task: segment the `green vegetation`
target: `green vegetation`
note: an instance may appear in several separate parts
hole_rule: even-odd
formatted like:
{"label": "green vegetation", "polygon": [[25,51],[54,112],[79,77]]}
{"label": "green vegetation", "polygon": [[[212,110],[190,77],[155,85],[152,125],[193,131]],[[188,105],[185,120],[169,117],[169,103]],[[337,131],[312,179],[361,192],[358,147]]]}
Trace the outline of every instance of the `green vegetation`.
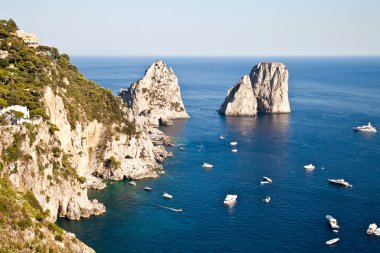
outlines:
{"label": "green vegetation", "polygon": [[121,164],[120,163],[114,156],[109,157],[111,158],[105,160],[104,165],[106,168],[113,169],[119,169]]}
{"label": "green vegetation", "polygon": [[21,147],[22,142],[25,138],[25,135],[23,135],[19,133],[15,133],[13,137],[13,141],[11,145],[5,150],[5,158],[4,156],[5,161],[10,162],[14,162],[18,160],[23,154],[20,149]]}

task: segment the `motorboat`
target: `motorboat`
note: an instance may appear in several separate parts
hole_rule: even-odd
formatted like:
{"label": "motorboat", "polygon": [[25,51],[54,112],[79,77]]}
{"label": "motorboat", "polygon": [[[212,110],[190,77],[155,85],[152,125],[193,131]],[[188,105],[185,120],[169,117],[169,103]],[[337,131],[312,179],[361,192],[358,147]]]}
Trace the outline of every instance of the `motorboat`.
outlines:
{"label": "motorboat", "polygon": [[272,179],[268,177],[264,176],[263,179],[262,183],[263,182],[272,183]]}
{"label": "motorboat", "polygon": [[222,140],[224,140],[224,136],[222,136],[218,137]]}
{"label": "motorboat", "polygon": [[338,233],[339,231],[340,230],[335,230],[337,229],[333,230],[334,233]]}
{"label": "motorboat", "polygon": [[371,223],[373,224],[370,224],[367,230],[367,234],[369,235],[373,235],[374,233],[377,229],[377,225],[375,223]]}
{"label": "motorboat", "polygon": [[144,189],[146,191],[151,191],[153,189],[151,187],[145,186]]}
{"label": "motorboat", "polygon": [[312,164],[307,164],[309,165],[305,165],[304,168],[306,170],[314,170],[315,168],[316,167]]}
{"label": "motorboat", "polygon": [[337,230],[341,227],[338,224],[336,219],[329,215],[326,215],[326,219],[330,226],[333,230]]}
{"label": "motorboat", "polygon": [[268,195],[264,200],[265,203],[269,203],[271,199]]}
{"label": "motorboat", "polygon": [[228,194],[227,196],[226,194],[226,197],[224,201],[224,204],[229,205],[229,206],[235,203],[237,198],[237,195]]}
{"label": "motorboat", "polygon": [[165,172],[164,170],[160,170],[159,169],[158,174],[162,175],[166,173]]}
{"label": "motorboat", "polygon": [[352,185],[347,182],[343,179],[328,179],[328,181],[332,184],[338,185],[346,187],[352,187]]}
{"label": "motorboat", "polygon": [[340,240],[340,238],[336,238],[326,241],[326,245],[330,245],[334,244]]}
{"label": "motorboat", "polygon": [[186,150],[185,149],[182,145],[179,149],[182,151]]}
{"label": "motorboat", "polygon": [[376,228],[378,229],[374,230],[373,234],[377,236],[380,236],[380,228]]}
{"label": "motorboat", "polygon": [[208,163],[204,162],[202,166],[204,168],[213,168],[213,165]]}
{"label": "motorboat", "polygon": [[356,131],[367,132],[376,133],[377,131],[375,127],[371,125],[370,121],[368,124],[369,125],[364,125],[352,128]]}
{"label": "motorboat", "polygon": [[136,186],[136,182],[134,181],[130,181],[129,184],[133,186]]}
{"label": "motorboat", "polygon": [[165,192],[164,191],[163,197],[168,199],[172,199],[173,197],[173,196]]}
{"label": "motorboat", "polygon": [[232,146],[235,146],[239,143],[237,142],[233,141],[235,142],[230,142],[231,147]]}
{"label": "motorboat", "polygon": [[235,153],[238,152],[238,151],[239,150],[235,149],[230,150]]}

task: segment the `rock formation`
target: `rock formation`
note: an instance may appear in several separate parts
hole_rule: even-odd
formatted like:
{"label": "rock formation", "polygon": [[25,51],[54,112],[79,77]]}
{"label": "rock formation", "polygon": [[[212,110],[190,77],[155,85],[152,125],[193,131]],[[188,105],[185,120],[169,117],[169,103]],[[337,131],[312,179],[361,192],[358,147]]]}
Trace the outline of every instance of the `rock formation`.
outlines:
{"label": "rock formation", "polygon": [[285,65],[281,63],[273,63],[259,63],[252,69],[250,75],[245,75],[238,83],[229,90],[224,102],[220,107],[218,113],[229,116],[253,116],[259,113],[290,113],[290,107],[288,97],[288,71]]}
{"label": "rock formation", "polygon": [[144,116],[151,125],[157,126],[161,124],[166,125],[171,125],[173,119],[189,118],[182,101],[180,92],[180,88],[178,84],[178,80],[172,69],[168,69],[163,61],[156,61],[147,69],[144,77],[131,85],[128,89],[121,90],[120,94],[127,106],[132,109],[134,115]]}

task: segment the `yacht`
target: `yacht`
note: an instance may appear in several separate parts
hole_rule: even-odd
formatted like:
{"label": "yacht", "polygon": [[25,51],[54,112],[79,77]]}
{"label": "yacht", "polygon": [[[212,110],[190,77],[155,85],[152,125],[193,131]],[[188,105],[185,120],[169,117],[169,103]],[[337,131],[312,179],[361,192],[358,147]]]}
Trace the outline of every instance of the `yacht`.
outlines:
{"label": "yacht", "polygon": [[265,203],[269,203],[271,199],[270,196],[267,196],[264,200]]}
{"label": "yacht", "polygon": [[316,167],[312,164],[307,164],[309,165],[306,165],[305,164],[304,169],[309,170],[314,170],[315,168]]}
{"label": "yacht", "polygon": [[153,189],[151,187],[145,186],[144,189],[146,191],[151,191]]}
{"label": "yacht", "polygon": [[334,230],[336,230],[340,228],[338,224],[336,219],[329,215],[326,215],[327,222],[329,223],[330,227]]}
{"label": "yacht", "polygon": [[168,199],[172,199],[173,197],[173,196],[165,192],[164,191],[163,197]]}
{"label": "yacht", "polygon": [[213,168],[213,165],[208,163],[204,162],[202,166],[202,167],[207,168]]}
{"label": "yacht", "polygon": [[235,149],[230,150],[235,153],[238,152],[238,151],[239,150]]}
{"label": "yacht", "polygon": [[232,146],[235,146],[239,143],[237,142],[233,141],[235,142],[230,142],[231,147]]}
{"label": "yacht", "polygon": [[369,235],[373,235],[374,233],[377,229],[377,225],[375,223],[371,223],[373,224],[370,224],[367,230],[367,234]]}
{"label": "yacht", "polygon": [[330,245],[334,244],[340,240],[340,238],[336,238],[326,241],[326,245]]}
{"label": "yacht", "polygon": [[375,127],[371,125],[370,121],[368,124],[369,125],[364,125],[352,128],[356,131],[358,131],[367,132],[376,133],[377,131]]}
{"label": "yacht", "polygon": [[229,205],[229,206],[235,203],[237,198],[237,195],[234,195],[228,194],[225,199],[224,202],[224,204]]}
{"label": "yacht", "polygon": [[332,184],[338,185],[346,187],[352,187],[352,185],[347,182],[343,179],[328,179],[328,181]]}
{"label": "yacht", "polygon": [[136,186],[136,182],[134,181],[130,181],[129,184],[133,186]]}

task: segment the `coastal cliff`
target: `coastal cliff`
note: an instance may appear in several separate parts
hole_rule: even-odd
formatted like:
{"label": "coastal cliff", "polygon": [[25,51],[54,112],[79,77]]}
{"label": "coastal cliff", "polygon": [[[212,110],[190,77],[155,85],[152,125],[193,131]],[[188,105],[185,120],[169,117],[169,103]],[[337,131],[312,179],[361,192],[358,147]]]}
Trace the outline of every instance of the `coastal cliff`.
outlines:
{"label": "coastal cliff", "polygon": [[[0,20],[0,49],[8,55],[0,60],[0,174],[1,184],[0,191],[6,187],[7,191],[0,195],[1,200],[10,205],[5,208],[0,207],[0,229],[7,234],[17,234],[21,236],[15,241],[2,234],[1,239],[0,250],[31,249],[24,252],[34,252],[42,249],[63,252],[93,252],[93,250],[77,240],[73,234],[67,233],[54,224],[58,216],[76,220],[93,215],[100,215],[106,211],[106,207],[96,200],[89,200],[87,193],[88,188],[103,189],[107,186],[100,179],[121,180],[125,178],[134,179],[159,176],[159,171],[163,169],[160,163],[172,154],[163,148],[170,143],[170,138],[150,124],[145,115],[138,114],[133,109],[126,106],[120,97],[114,96],[109,89],[104,88],[92,81],[87,80],[71,63],[68,55],[59,53],[56,48],[43,46],[31,47],[17,35],[17,25],[11,20]],[[15,208],[26,223],[16,227],[7,210]],[[167,78],[175,83],[177,79],[166,70]],[[178,115],[187,115],[180,105]],[[9,110],[6,108],[22,108],[22,111]],[[153,75],[158,78],[160,74],[153,69]],[[177,114],[171,113],[169,119]],[[29,207],[24,206],[30,202]]]}
{"label": "coastal cliff", "polygon": [[272,62],[270,63],[260,63],[253,67],[250,74],[245,76],[234,86],[229,90],[225,99],[218,111],[220,114],[228,116],[254,116],[258,113],[290,113],[290,108],[288,96],[288,70],[284,64]]}
{"label": "coastal cliff", "polygon": [[148,122],[150,124],[154,126],[163,125],[171,125],[173,119],[182,119],[189,118],[182,101],[178,80],[171,68],[168,69],[163,61],[156,61],[147,69],[143,78],[133,84],[127,89],[122,89],[120,95],[123,99],[129,108],[131,108],[135,115],[143,116]]}

